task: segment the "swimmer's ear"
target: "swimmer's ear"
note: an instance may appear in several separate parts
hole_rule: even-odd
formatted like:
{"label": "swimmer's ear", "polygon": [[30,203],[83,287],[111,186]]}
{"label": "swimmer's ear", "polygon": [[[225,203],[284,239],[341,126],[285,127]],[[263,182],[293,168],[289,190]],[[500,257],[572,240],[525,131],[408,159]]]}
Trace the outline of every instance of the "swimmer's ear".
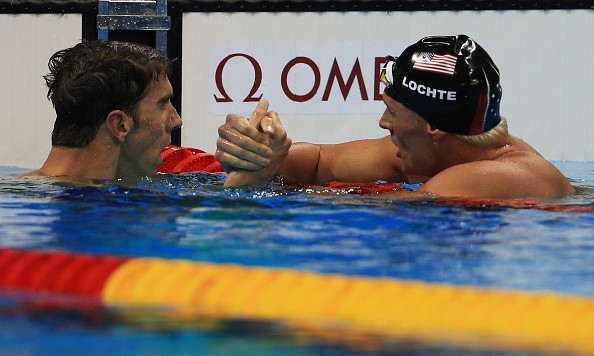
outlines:
{"label": "swimmer's ear", "polygon": [[431,125],[429,129],[429,133],[435,142],[442,140],[447,134],[447,132],[439,130],[440,129],[435,128]]}
{"label": "swimmer's ear", "polygon": [[124,112],[120,110],[112,110],[108,115],[106,121],[106,125],[108,130],[113,136],[117,141],[123,142],[128,134],[134,126],[134,122],[133,118],[128,115]]}

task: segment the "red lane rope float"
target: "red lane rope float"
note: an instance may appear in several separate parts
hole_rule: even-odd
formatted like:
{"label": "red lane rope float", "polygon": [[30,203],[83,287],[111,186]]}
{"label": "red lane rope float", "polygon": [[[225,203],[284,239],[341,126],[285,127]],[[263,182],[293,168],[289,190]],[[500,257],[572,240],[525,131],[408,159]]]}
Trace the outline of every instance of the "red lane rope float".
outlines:
{"label": "red lane rope float", "polygon": [[[411,191],[405,188],[404,184],[400,183],[387,183],[383,182],[367,183],[362,183],[342,182],[332,181],[320,187],[324,188],[339,190],[345,193],[368,195],[399,191]],[[292,182],[290,183],[283,183],[284,186],[295,189],[300,188],[312,188],[319,187],[311,184],[297,183]]]}
{"label": "red lane rope float", "polygon": [[[483,198],[454,198],[447,197],[432,199],[429,201],[444,205],[448,205],[472,207],[498,207],[514,209],[532,209],[561,212],[594,213],[594,205],[590,204],[577,204],[550,202],[525,199],[505,199]],[[367,183],[362,183],[340,182],[332,181],[325,184],[323,188],[335,189],[347,193],[351,194],[374,195],[388,192],[411,191],[403,183],[387,183],[383,182]],[[291,188],[309,188],[314,185],[298,183],[284,183],[285,186]]]}
{"label": "red lane rope float", "polygon": [[94,256],[69,254],[57,251],[49,252],[23,251],[8,249],[0,249],[0,288],[25,291],[40,292],[49,292],[88,297],[99,297],[107,280],[117,268],[127,260],[110,256]]}
{"label": "red lane rope float", "polygon": [[169,145],[161,151],[161,156],[163,160],[162,164],[158,167],[157,171],[163,173],[182,173],[200,171],[211,173],[225,172],[222,167],[213,154],[208,153],[199,149],[186,147],[180,147],[172,145]]}
{"label": "red lane rope float", "polygon": [[594,212],[594,205],[569,204],[522,199],[497,199],[475,198],[441,198],[435,200],[436,202],[451,205],[471,206],[492,207],[500,207],[518,209],[534,209],[550,211],[566,212],[589,213]]}
{"label": "red lane rope float", "polygon": [[375,347],[379,341],[389,346],[391,340],[435,344],[450,344],[490,350],[536,350],[594,354],[594,298],[545,292],[504,291],[492,289],[398,280],[389,278],[370,278],[318,273],[277,268],[248,267],[232,264],[218,264],[154,258],[129,258],[72,254],[55,251],[23,251],[0,248],[0,290],[42,293],[57,293],[96,298],[102,305],[124,317],[138,315],[139,310],[174,321],[171,325],[189,325],[183,321],[218,320],[239,320],[279,323],[330,342],[352,344],[352,339],[369,344],[363,347]]}
{"label": "red lane rope float", "polygon": [[387,192],[402,191],[406,190],[403,184],[399,183],[357,183],[339,182],[333,181],[328,183],[324,186],[333,189],[338,189],[343,190],[349,193],[362,194],[379,194]]}

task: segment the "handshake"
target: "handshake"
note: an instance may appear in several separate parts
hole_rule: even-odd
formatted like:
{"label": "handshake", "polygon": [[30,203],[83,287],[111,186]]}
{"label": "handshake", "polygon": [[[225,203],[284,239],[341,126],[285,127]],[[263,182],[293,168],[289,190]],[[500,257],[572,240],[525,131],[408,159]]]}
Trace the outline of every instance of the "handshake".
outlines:
{"label": "handshake", "polygon": [[218,128],[219,136],[217,143],[216,157],[228,175],[225,182],[225,187],[231,187],[263,184],[275,174],[286,157],[292,144],[281,122],[277,112],[268,110],[270,105],[266,99],[262,99],[259,103],[249,119],[238,115],[232,114],[227,115],[225,123]]}

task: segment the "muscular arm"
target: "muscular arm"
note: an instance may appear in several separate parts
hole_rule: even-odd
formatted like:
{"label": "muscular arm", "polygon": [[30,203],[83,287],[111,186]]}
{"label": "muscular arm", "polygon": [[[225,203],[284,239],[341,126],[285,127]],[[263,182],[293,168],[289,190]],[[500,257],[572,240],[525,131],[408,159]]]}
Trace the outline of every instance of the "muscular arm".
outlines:
{"label": "muscular arm", "polygon": [[354,141],[338,144],[325,144],[297,143],[293,144],[288,154],[277,173],[284,177],[286,181],[303,183],[322,184],[332,181],[357,182],[374,182],[378,180],[384,180],[392,182],[402,182],[407,180],[401,169],[401,161],[396,155],[397,149],[388,136],[384,138]]}
{"label": "muscular arm", "polygon": [[[292,145],[287,156],[281,164],[275,174],[284,176],[287,181],[314,184],[322,184],[332,181],[355,182],[374,182],[378,180],[385,180],[391,182],[421,182],[427,180],[423,177],[405,176],[402,171],[400,158],[396,156],[397,148],[388,136],[378,139],[360,140],[337,144],[323,144],[297,143]],[[268,138],[261,131],[250,125],[236,115],[228,115],[226,123],[219,127],[216,156],[228,173],[235,169],[251,171],[258,171],[270,166],[271,160],[275,155],[269,144]]]}

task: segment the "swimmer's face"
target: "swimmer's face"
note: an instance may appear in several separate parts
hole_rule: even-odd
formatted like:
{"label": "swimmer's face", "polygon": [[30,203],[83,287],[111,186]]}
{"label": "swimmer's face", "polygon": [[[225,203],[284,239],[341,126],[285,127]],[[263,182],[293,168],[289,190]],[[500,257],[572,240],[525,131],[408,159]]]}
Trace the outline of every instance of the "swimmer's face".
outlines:
{"label": "swimmer's face", "polygon": [[383,98],[386,108],[380,120],[379,125],[390,132],[392,141],[398,148],[397,155],[402,159],[402,169],[406,175],[411,175],[432,176],[437,162],[434,153],[434,146],[433,141],[429,133],[430,125],[415,113],[397,101],[393,99],[384,93]]}
{"label": "swimmer's face", "polygon": [[172,131],[182,126],[182,121],[171,101],[173,90],[171,83],[166,77],[152,83],[147,94],[139,103],[137,111],[136,124],[134,128],[128,135],[122,147],[122,151],[118,168],[118,175],[133,176],[145,176],[155,174],[157,169],[162,162],[160,151],[170,143]]}

